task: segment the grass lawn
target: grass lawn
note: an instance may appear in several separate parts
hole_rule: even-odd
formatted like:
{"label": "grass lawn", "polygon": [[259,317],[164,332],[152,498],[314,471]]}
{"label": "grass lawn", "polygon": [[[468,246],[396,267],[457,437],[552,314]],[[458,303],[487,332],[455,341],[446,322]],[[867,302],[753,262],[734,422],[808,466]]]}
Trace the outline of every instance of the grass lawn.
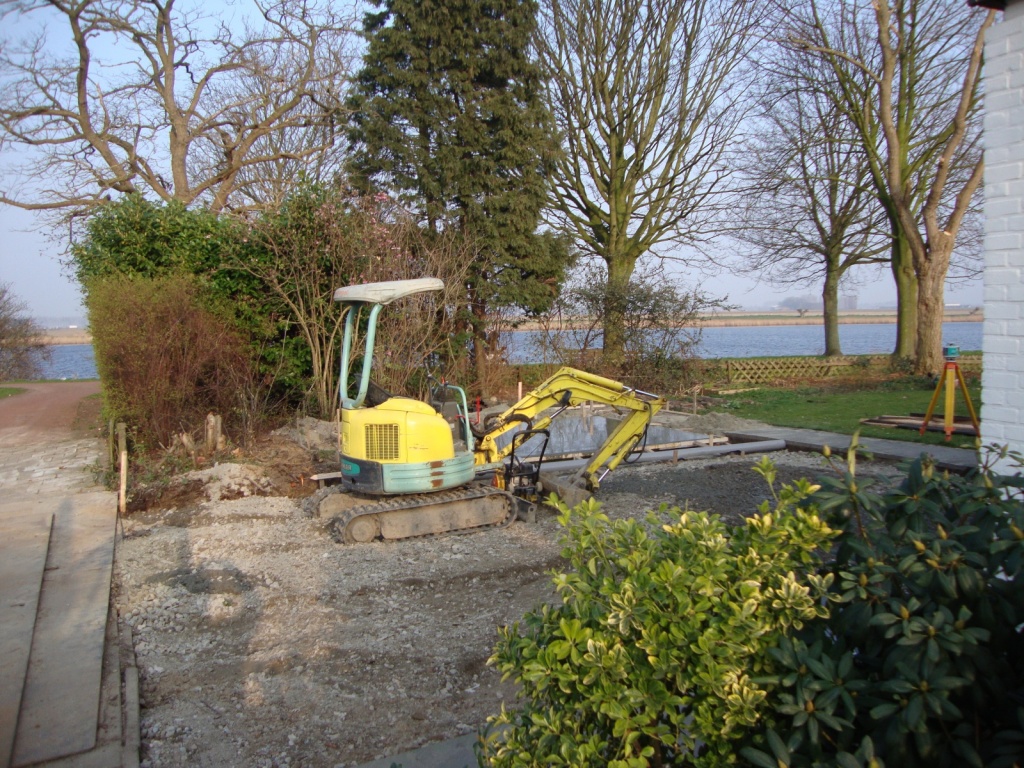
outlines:
{"label": "grass lawn", "polygon": [[[928,432],[922,436],[917,430],[861,425],[859,420],[883,415],[902,416],[925,413],[936,387],[936,382],[924,377],[901,377],[893,379],[828,381],[813,384],[759,389],[723,396],[713,409],[779,426],[813,429],[849,434],[858,430],[864,436],[967,448],[974,448],[975,437],[954,435],[948,444],[942,432]],[[976,412],[981,409],[980,381],[968,379],[968,391]],[[956,387],[956,415],[969,415],[961,391]],[[941,424],[944,413],[944,395],[943,391],[931,422]]]}
{"label": "grass lawn", "polygon": [[0,399],[12,396],[20,393],[24,391],[24,389],[15,387],[4,386],[0,386]]}

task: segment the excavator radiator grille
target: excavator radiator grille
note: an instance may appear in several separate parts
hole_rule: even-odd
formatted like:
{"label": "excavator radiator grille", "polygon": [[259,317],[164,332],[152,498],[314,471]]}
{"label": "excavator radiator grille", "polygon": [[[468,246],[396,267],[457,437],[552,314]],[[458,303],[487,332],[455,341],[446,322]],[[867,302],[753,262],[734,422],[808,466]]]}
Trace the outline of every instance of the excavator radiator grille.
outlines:
{"label": "excavator radiator grille", "polygon": [[366,454],[367,458],[374,461],[395,460],[399,459],[399,426],[395,424],[367,424],[365,428]]}

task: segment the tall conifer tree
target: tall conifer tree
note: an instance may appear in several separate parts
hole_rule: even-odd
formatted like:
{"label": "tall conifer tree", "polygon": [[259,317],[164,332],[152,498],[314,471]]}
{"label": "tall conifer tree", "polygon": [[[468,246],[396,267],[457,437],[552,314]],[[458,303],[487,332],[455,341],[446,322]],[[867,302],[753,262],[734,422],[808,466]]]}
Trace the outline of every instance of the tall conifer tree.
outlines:
{"label": "tall conifer tree", "polygon": [[387,191],[420,216],[424,225],[436,232],[455,227],[474,243],[477,256],[466,280],[466,301],[478,372],[483,374],[488,348],[495,341],[487,332],[487,314],[510,306],[531,312],[546,309],[569,259],[563,242],[537,230],[548,198],[550,171],[558,150],[550,115],[540,97],[540,68],[528,56],[538,8],[533,0],[374,0],[377,12],[367,14],[363,25],[369,42],[351,103],[352,181],[365,191]]}

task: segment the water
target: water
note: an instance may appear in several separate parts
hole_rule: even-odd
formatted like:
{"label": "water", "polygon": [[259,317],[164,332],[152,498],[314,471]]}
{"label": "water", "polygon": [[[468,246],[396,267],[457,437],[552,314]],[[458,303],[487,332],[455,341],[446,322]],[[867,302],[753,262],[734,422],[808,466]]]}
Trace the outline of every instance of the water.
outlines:
{"label": "water", "polygon": [[[705,328],[697,354],[703,358],[822,355],[824,351],[823,328],[815,325],[793,326],[742,326]],[[895,345],[896,324],[840,324],[839,329],[841,346],[845,354],[889,354]],[[56,345],[51,347],[51,361],[44,365],[43,379],[88,379],[97,377],[92,345]],[[943,323],[943,342],[957,345],[964,351],[981,350],[983,322]],[[510,364],[522,364],[539,361],[540,357],[535,344],[543,335],[534,331],[519,331],[509,335],[508,349]]]}
{"label": "water", "polygon": [[77,344],[79,345],[53,345],[49,347],[51,360],[43,362],[41,379],[94,379],[98,377],[95,362],[92,345]]}
{"label": "water", "polygon": [[[698,356],[705,359],[774,356],[811,356],[824,354],[824,331],[820,325],[796,325],[792,326],[749,326],[715,327],[704,329],[697,352]],[[887,354],[892,352],[896,339],[896,324],[840,324],[839,331],[841,348],[844,354]],[[957,344],[964,351],[981,350],[983,322],[943,323],[943,343]],[[535,331],[512,332],[508,345],[509,361],[514,364],[534,363],[540,356],[536,346],[543,333]]]}

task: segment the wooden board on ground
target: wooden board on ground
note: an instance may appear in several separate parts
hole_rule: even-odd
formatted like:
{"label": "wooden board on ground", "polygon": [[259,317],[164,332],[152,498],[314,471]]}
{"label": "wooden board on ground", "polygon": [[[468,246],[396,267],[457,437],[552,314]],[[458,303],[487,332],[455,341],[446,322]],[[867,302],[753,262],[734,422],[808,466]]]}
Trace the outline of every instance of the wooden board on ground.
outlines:
{"label": "wooden board on ground", "polygon": [[[861,420],[860,424],[906,429],[911,429],[919,431],[924,420],[923,415],[898,416],[892,415],[885,415]],[[960,435],[976,436],[977,432],[968,417],[955,417],[952,433]],[[928,431],[935,432],[945,432],[943,416],[933,416],[928,425]]]}

